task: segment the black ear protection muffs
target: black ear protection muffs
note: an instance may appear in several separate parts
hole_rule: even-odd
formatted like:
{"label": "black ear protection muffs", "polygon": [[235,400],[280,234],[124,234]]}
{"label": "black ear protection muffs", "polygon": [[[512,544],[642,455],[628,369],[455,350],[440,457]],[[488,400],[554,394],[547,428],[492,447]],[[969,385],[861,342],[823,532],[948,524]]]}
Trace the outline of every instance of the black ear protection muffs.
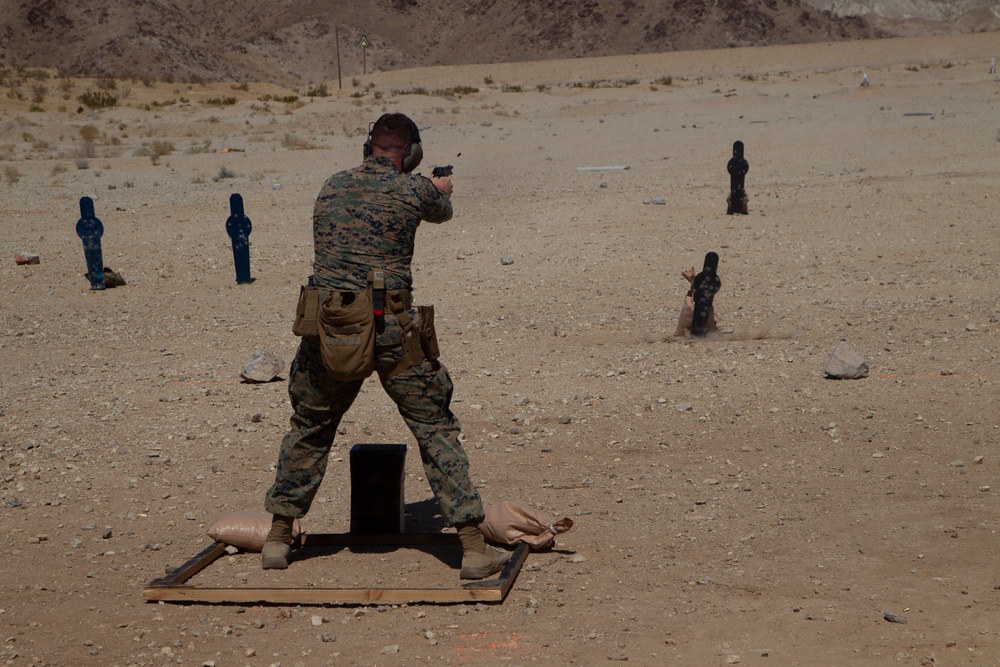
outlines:
{"label": "black ear protection muffs", "polygon": [[[418,166],[422,159],[423,154],[419,131],[415,123],[410,118],[406,117],[411,130],[412,142],[407,148],[403,155],[402,164],[402,169],[403,173],[410,173]],[[376,121],[370,125],[368,136],[363,146],[363,153],[365,160],[373,154],[372,137],[372,132],[377,125],[383,121],[389,114],[385,114]]]}

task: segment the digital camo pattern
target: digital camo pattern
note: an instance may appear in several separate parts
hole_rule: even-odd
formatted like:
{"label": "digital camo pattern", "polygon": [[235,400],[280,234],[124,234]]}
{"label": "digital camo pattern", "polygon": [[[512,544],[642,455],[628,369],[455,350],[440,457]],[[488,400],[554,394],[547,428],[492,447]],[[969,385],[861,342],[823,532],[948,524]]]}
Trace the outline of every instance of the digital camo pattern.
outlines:
{"label": "digital camo pattern", "polygon": [[[368,158],[360,167],[335,174],[325,183],[317,199],[314,212],[315,284],[338,290],[364,290],[370,268],[386,269],[386,289],[409,289],[412,283],[411,266],[415,233],[420,221],[443,222],[452,217],[451,201],[423,176],[400,174],[389,159],[377,156]],[[449,408],[454,387],[446,368],[437,361],[426,361],[388,378],[405,352],[401,329],[394,315],[386,313],[384,330],[377,335],[375,353],[380,380],[416,439],[427,478],[448,525],[482,521],[484,514],[481,499],[470,479],[468,458],[459,440],[460,424]],[[308,511],[323,478],[339,423],[357,396],[364,381],[340,382],[330,377],[322,360],[318,339],[303,337],[291,368],[289,394],[293,408],[290,429],[282,441],[274,483],[265,496],[265,509],[272,514],[302,518]]]}
{"label": "digital camo pattern", "polygon": [[[398,410],[417,441],[426,476],[448,525],[483,521],[483,504],[470,478],[468,457],[459,441],[460,424],[450,409],[453,386],[446,368],[437,361],[428,361],[385,379],[404,352],[401,343],[401,330],[394,317],[388,315],[384,332],[378,335],[376,343],[377,367],[383,388],[398,406]],[[282,441],[274,483],[265,496],[265,509],[270,513],[299,518],[307,513],[323,478],[339,423],[357,396],[364,381],[340,382],[330,377],[323,363],[317,339],[303,337],[292,365],[289,383],[289,393],[294,412],[290,429]]]}
{"label": "digital camo pattern", "polygon": [[334,174],[326,181],[316,200],[313,219],[315,252],[314,272],[316,285],[343,290],[365,290],[368,270],[372,267],[386,269],[386,289],[410,289],[412,283],[411,266],[416,230],[422,220],[437,223],[449,220],[453,214],[450,199],[436,188],[430,180],[420,175],[400,173],[390,159],[382,156],[368,157],[359,167]]}

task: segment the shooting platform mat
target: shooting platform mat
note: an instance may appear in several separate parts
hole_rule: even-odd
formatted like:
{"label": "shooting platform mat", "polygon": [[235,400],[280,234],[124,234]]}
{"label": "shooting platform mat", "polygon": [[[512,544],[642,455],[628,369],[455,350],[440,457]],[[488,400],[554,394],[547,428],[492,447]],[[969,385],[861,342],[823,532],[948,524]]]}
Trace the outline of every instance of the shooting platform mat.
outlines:
{"label": "shooting platform mat", "polygon": [[[298,587],[266,587],[253,584],[264,579],[269,583],[301,581],[301,575],[291,576],[311,564],[314,572],[323,558],[363,548],[364,563],[349,565],[347,569],[362,576],[372,576],[386,559],[368,552],[382,550],[394,553],[402,549],[424,552],[445,551],[456,556],[460,553],[457,533],[369,534],[346,533],[312,534],[302,535],[302,546],[295,550],[288,570],[261,570],[259,552],[241,552],[234,567],[241,570],[234,575],[239,581],[247,583],[247,587],[234,587],[213,582],[200,586],[188,581],[226,555],[227,544],[216,542],[166,576],[151,581],[142,593],[145,601],[220,603],[330,604],[385,604],[503,602],[528,555],[529,546],[521,542],[512,553],[508,563],[496,579],[471,582],[451,588],[422,587],[400,588],[379,587],[371,584],[364,587],[325,587],[311,583]],[[458,571],[450,566],[441,576],[458,581]],[[326,573],[342,565],[325,563],[320,570]],[[433,569],[437,575],[438,562]],[[412,566],[419,570],[419,563]]]}

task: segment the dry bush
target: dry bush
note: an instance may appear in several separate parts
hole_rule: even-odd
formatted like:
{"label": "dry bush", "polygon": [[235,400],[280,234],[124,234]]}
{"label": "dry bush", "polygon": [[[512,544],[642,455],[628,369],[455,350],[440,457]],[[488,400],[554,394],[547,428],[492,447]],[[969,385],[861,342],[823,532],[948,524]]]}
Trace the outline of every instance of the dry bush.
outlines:
{"label": "dry bush", "polygon": [[12,185],[18,182],[23,175],[22,173],[13,166],[8,165],[4,167],[4,179],[7,183]]}
{"label": "dry bush", "polygon": [[226,179],[236,178],[237,174],[233,171],[224,166],[221,166],[216,176],[213,177],[213,181],[217,182],[221,180]]}
{"label": "dry bush", "polygon": [[322,147],[306,139],[304,139],[292,133],[286,133],[282,139],[282,146],[290,150],[309,150],[322,148]]}
{"label": "dry bush", "polygon": [[78,100],[85,106],[92,109],[108,108],[116,106],[118,101],[118,97],[105,90],[93,91],[89,90],[79,96]]}
{"label": "dry bush", "polygon": [[100,130],[93,125],[87,125],[80,127],[79,131],[81,139],[85,142],[94,142],[100,137]]}
{"label": "dry bush", "polygon": [[169,141],[160,140],[156,141],[153,141],[150,147],[154,155],[159,156],[163,156],[170,155],[175,149],[174,144]]}

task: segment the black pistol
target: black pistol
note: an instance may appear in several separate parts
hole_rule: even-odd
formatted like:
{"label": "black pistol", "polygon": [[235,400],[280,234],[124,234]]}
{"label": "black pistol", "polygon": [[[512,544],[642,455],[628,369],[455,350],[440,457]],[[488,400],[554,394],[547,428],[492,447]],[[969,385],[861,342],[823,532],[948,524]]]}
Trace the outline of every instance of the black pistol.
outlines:
{"label": "black pistol", "polygon": [[448,177],[452,175],[453,171],[453,165],[447,165],[443,166],[434,167],[432,171],[432,177],[437,178]]}

